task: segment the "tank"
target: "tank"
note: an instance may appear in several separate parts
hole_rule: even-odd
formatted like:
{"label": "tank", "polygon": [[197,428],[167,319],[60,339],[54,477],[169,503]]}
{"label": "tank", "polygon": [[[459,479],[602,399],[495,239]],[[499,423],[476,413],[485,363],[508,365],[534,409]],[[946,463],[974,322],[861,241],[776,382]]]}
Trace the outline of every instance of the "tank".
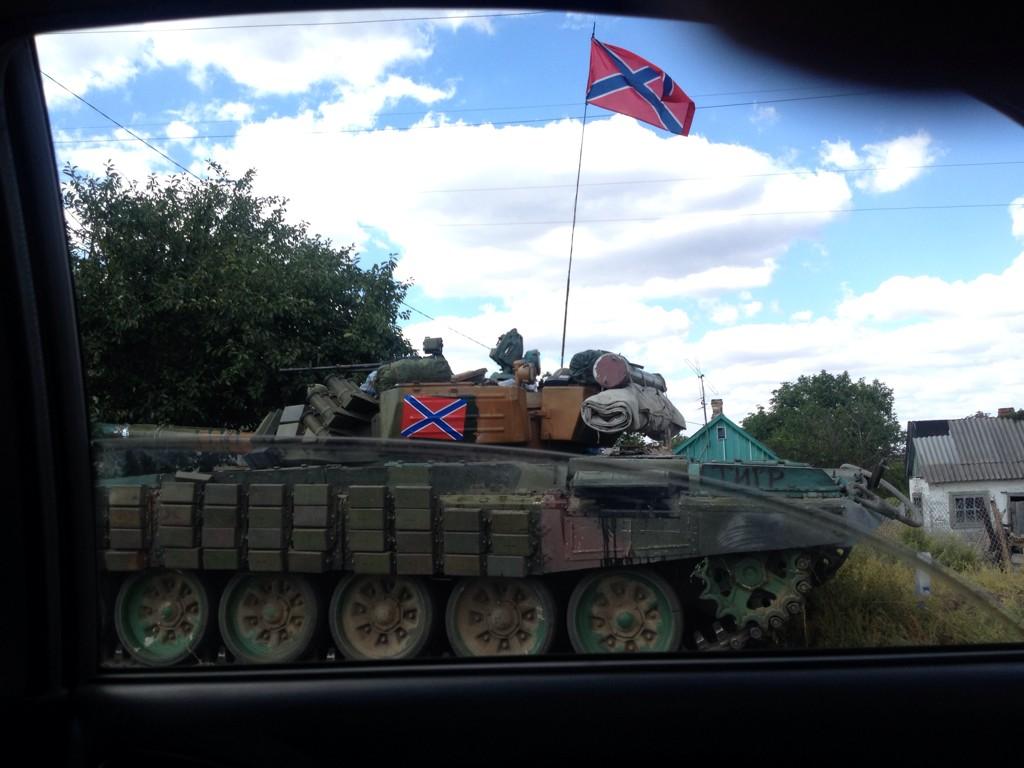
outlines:
{"label": "tank", "polygon": [[[97,535],[103,594],[103,662],[109,665],[263,664],[344,659],[382,661],[441,655],[484,657],[730,650],[781,641],[791,619],[802,614],[808,593],[837,571],[859,535],[889,517],[919,526],[905,497],[894,506],[879,496],[884,466],[871,472],[847,465],[832,471],[790,462],[692,462],[671,453],[668,440],[685,425],[661,377],[611,352],[590,349],[575,355],[568,368],[539,378],[540,359],[513,328],[490,352],[499,369],[451,373],[440,339],[426,339],[423,355],[382,364],[305,369],[325,378],[307,387],[305,400],[271,412],[252,433],[188,427],[96,425]],[[644,433],[649,452],[629,456],[613,447],[625,433]],[[350,374],[370,374],[359,384]]]}

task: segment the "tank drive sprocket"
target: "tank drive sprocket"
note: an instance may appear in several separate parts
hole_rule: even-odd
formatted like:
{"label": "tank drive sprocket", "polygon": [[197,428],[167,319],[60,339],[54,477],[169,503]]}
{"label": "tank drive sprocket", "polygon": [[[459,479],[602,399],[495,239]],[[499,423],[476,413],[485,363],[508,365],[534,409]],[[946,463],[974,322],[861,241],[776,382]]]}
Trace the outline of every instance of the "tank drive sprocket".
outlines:
{"label": "tank drive sprocket", "polygon": [[789,618],[802,613],[806,596],[813,587],[814,554],[801,550],[706,557],[695,569],[693,576],[704,583],[700,598],[714,604],[713,640],[707,640],[700,631],[694,635],[698,650],[734,650],[744,647],[748,641],[762,638],[767,633],[781,630]]}

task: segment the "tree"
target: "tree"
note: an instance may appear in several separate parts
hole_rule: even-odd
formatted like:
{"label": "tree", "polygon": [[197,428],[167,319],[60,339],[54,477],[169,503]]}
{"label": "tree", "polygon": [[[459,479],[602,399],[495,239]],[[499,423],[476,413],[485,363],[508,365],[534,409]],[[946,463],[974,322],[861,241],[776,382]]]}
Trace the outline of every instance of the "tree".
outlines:
{"label": "tree", "polygon": [[407,285],[394,279],[395,259],[362,269],[353,247],[338,248],[307,230],[307,223],[287,224],[284,198],[256,196],[253,191],[254,170],[234,180],[212,163],[209,177],[198,182],[180,175],[161,182],[152,176],[144,186],[126,180],[110,165],[102,177],[87,176],[71,166],[65,168],[64,200],[69,216],[69,232],[84,362],[93,418],[106,421],[168,423],[246,428],[254,426],[269,409],[282,406],[278,369],[295,365],[384,361],[411,352],[397,325]]}
{"label": "tree", "polygon": [[[768,410],[760,406],[743,421],[743,427],[783,458],[825,467],[837,467],[844,463],[852,463],[870,469],[883,458],[895,459],[903,454],[905,438],[894,412],[892,390],[877,379],[868,384],[863,378],[854,382],[846,371],[836,376],[823,370],[819,374],[799,377],[797,382],[784,382],[773,392]],[[897,473],[889,472],[885,477],[891,481]]]}

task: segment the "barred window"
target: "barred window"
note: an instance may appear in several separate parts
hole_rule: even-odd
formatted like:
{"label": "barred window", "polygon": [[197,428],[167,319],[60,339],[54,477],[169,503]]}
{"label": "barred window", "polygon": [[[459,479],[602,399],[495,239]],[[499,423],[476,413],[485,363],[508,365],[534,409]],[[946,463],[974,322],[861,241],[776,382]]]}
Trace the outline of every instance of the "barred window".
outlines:
{"label": "barred window", "polygon": [[952,497],[951,512],[951,525],[955,528],[977,527],[982,525],[982,517],[987,511],[986,498],[981,495],[964,495]]}

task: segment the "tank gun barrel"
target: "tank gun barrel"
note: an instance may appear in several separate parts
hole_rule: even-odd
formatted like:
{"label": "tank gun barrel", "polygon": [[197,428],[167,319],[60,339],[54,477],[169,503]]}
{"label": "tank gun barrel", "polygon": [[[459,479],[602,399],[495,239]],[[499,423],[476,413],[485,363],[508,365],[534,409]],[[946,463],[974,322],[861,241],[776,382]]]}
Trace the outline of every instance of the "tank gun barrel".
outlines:
{"label": "tank gun barrel", "polygon": [[119,424],[99,422],[93,424],[93,437],[99,439],[119,438],[155,441],[180,442],[186,441],[195,444],[198,449],[246,450],[250,448],[254,433],[235,430],[190,426],[143,424]]}
{"label": "tank gun barrel", "polygon": [[356,372],[365,371],[372,371],[386,364],[382,362],[374,362],[372,363],[346,364],[341,364],[321,366],[305,366],[284,368],[278,369],[278,373],[295,373],[316,372],[339,371],[352,371]]}

